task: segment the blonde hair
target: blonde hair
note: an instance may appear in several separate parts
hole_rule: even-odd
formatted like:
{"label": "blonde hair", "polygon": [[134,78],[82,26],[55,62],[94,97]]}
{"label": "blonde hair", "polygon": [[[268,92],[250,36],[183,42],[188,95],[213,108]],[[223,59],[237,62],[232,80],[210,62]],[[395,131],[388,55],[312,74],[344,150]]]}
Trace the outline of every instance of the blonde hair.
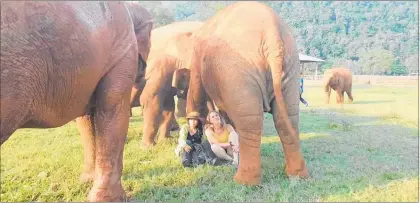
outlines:
{"label": "blonde hair", "polygon": [[210,115],[211,113],[215,113],[219,115],[222,127],[225,127],[226,123],[226,122],[222,115],[218,112],[214,110],[212,111],[211,111],[207,114],[205,128],[206,129],[210,128],[211,129],[214,131],[213,125],[210,121]]}

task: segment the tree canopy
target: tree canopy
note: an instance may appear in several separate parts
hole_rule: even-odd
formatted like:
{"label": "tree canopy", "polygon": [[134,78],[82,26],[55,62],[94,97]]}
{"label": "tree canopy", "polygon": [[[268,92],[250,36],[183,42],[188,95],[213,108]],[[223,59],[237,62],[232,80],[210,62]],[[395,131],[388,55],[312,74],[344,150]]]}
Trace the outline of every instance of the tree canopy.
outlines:
{"label": "tree canopy", "polygon": [[[386,74],[397,75],[418,72],[418,53],[419,47],[418,34],[418,2],[410,1],[396,1],[392,2],[386,1],[299,1],[262,1],[267,5],[274,9],[282,19],[286,21],[292,29],[300,52],[304,54],[324,59],[326,62],[322,64],[321,70],[346,61],[352,64],[351,70],[357,74]],[[212,16],[218,11],[228,5],[234,3],[233,1],[219,1],[215,2],[205,1],[184,1],[170,2],[157,1],[153,2],[141,2],[152,14],[155,18],[155,26],[158,27],[176,21],[204,21]]]}

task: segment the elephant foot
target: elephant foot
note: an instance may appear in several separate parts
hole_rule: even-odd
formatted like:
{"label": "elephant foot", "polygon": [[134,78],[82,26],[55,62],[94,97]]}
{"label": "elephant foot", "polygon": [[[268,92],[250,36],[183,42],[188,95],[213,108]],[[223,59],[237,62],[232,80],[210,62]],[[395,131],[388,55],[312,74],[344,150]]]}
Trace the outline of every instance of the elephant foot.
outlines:
{"label": "elephant foot", "polygon": [[286,173],[289,178],[294,178],[296,177],[301,178],[305,178],[303,179],[309,178],[309,173],[307,168],[305,168],[302,170],[297,172],[295,171],[291,172],[287,171],[287,170],[286,168]]}
{"label": "elephant foot", "polygon": [[100,188],[93,186],[89,193],[88,198],[89,202],[126,202],[127,198],[121,184],[119,183],[120,184],[115,184],[115,186],[108,188]]}
{"label": "elephant foot", "polygon": [[165,136],[160,136],[158,140],[160,142],[165,142],[169,141],[172,137],[173,136],[167,135]]}
{"label": "elephant foot", "polygon": [[153,148],[153,146],[157,145],[156,144],[153,140],[153,142],[145,142],[143,141],[140,145],[140,149],[147,150]]}
{"label": "elephant foot", "polygon": [[79,180],[80,183],[85,183],[92,182],[94,179],[94,171],[90,172],[84,172],[80,175]]}
{"label": "elephant foot", "polygon": [[309,177],[309,173],[307,167],[305,165],[304,161],[302,160],[299,165],[299,167],[296,167],[290,166],[294,164],[288,164],[286,167],[286,175],[291,178],[292,177],[308,178]]}
{"label": "elephant foot", "polygon": [[244,185],[259,185],[261,182],[261,175],[260,173],[252,172],[242,172],[239,168],[234,177],[234,180],[238,183]]}

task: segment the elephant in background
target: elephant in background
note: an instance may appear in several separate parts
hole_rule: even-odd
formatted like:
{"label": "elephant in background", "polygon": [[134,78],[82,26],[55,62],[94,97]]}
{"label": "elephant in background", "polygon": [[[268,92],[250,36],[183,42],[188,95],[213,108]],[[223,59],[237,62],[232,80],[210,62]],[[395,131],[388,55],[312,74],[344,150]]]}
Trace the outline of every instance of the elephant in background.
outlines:
{"label": "elephant in background", "polygon": [[[191,33],[200,27],[204,23],[200,22],[177,22],[159,28],[153,29],[151,37],[152,44],[150,54],[147,62],[148,66],[146,69],[145,80],[145,85],[141,91],[140,102],[143,112],[143,116],[144,122],[142,144],[145,147],[152,147],[155,143],[155,138],[158,132],[160,133],[159,139],[165,139],[169,137],[171,128],[178,126],[174,115],[175,105],[174,96],[178,96],[178,108],[181,113],[185,110],[185,102],[187,90],[188,86],[188,82],[185,82],[176,84],[179,90],[172,87],[175,70],[186,67],[188,54],[191,50],[190,41],[190,37]],[[137,100],[138,98],[136,94],[131,100]]]}
{"label": "elephant in background", "polygon": [[[85,150],[85,163],[87,159],[91,168],[91,176],[94,182],[88,196],[88,201],[123,201],[125,196],[121,183],[124,145],[128,129],[130,103],[130,92],[140,68],[138,59],[146,61],[149,47],[144,47],[148,42],[147,38],[139,37],[147,32],[148,26],[141,22],[137,28],[125,4],[121,2],[102,2],[52,1],[48,2],[2,1],[1,7],[1,97],[0,144],[3,144],[18,128],[52,128],[61,126],[76,118]],[[143,9],[141,15],[150,15]]]}
{"label": "elephant in background", "polygon": [[275,126],[283,146],[286,164],[286,175],[291,176],[309,177],[308,171],[300,148],[299,131],[299,60],[295,40],[289,27],[271,8],[262,3],[256,2],[237,2],[226,7],[204,23],[202,27],[194,32],[191,38],[193,42],[193,50],[189,69],[176,70],[190,75],[189,88],[187,96],[187,112],[198,111],[203,115],[208,98],[214,101],[216,107],[228,117],[234,124],[239,136],[240,154],[239,167],[234,178],[238,183],[249,185],[259,184],[261,180],[261,165],[260,148],[264,116],[262,112],[270,112],[273,116]]}
{"label": "elephant in background", "polygon": [[[172,37],[177,34],[183,33],[185,32],[189,32],[195,29],[203,23],[201,22],[177,22],[157,28],[156,28],[151,31],[151,39],[149,40],[150,44],[150,49],[158,51],[163,48],[165,48],[161,46],[165,46],[167,41]],[[145,77],[145,73],[146,69],[143,69],[139,74],[139,79],[133,87],[130,100],[132,107],[136,107],[140,106],[140,96],[146,83]],[[141,12],[137,12],[137,14],[139,13]]]}
{"label": "elephant in background", "polygon": [[353,103],[352,88],[352,74],[350,70],[346,68],[340,67],[338,68],[333,68],[325,71],[323,81],[325,94],[326,96],[326,103],[329,104],[331,89],[335,90],[336,92],[336,100],[337,104],[343,104],[344,102],[344,93],[345,91],[349,99],[349,103]]}

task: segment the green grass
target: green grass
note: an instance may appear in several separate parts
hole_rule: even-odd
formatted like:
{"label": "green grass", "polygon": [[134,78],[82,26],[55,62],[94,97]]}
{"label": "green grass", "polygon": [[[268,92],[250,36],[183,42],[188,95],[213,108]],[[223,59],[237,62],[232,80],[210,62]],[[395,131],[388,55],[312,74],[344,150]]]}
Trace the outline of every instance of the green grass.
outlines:
{"label": "green grass", "polygon": [[[302,149],[311,177],[306,180],[286,179],[284,171],[284,155],[270,114],[266,114],[262,142],[262,158],[263,176],[261,186],[247,187],[236,184],[232,179],[234,173],[233,169],[227,166],[219,167],[203,166],[193,169],[185,169],[181,167],[180,160],[174,156],[173,150],[176,145],[176,139],[172,139],[165,143],[160,143],[153,149],[146,151],[140,149],[139,144],[141,138],[142,118],[138,116],[131,118],[129,133],[124,155],[123,187],[132,201],[238,201],[405,201],[418,201],[418,164],[418,88],[410,86],[406,87],[395,87],[360,85],[354,85],[354,104],[344,104],[343,109],[335,103],[335,92],[331,93],[331,105],[325,105],[321,86],[305,86],[304,98],[310,103],[309,107],[301,106],[300,126]],[[91,184],[78,184],[79,176],[82,170],[83,155],[80,137],[73,121],[63,127],[52,129],[20,129],[1,148],[1,201],[85,201]],[[133,113],[139,114],[138,107]]]}

